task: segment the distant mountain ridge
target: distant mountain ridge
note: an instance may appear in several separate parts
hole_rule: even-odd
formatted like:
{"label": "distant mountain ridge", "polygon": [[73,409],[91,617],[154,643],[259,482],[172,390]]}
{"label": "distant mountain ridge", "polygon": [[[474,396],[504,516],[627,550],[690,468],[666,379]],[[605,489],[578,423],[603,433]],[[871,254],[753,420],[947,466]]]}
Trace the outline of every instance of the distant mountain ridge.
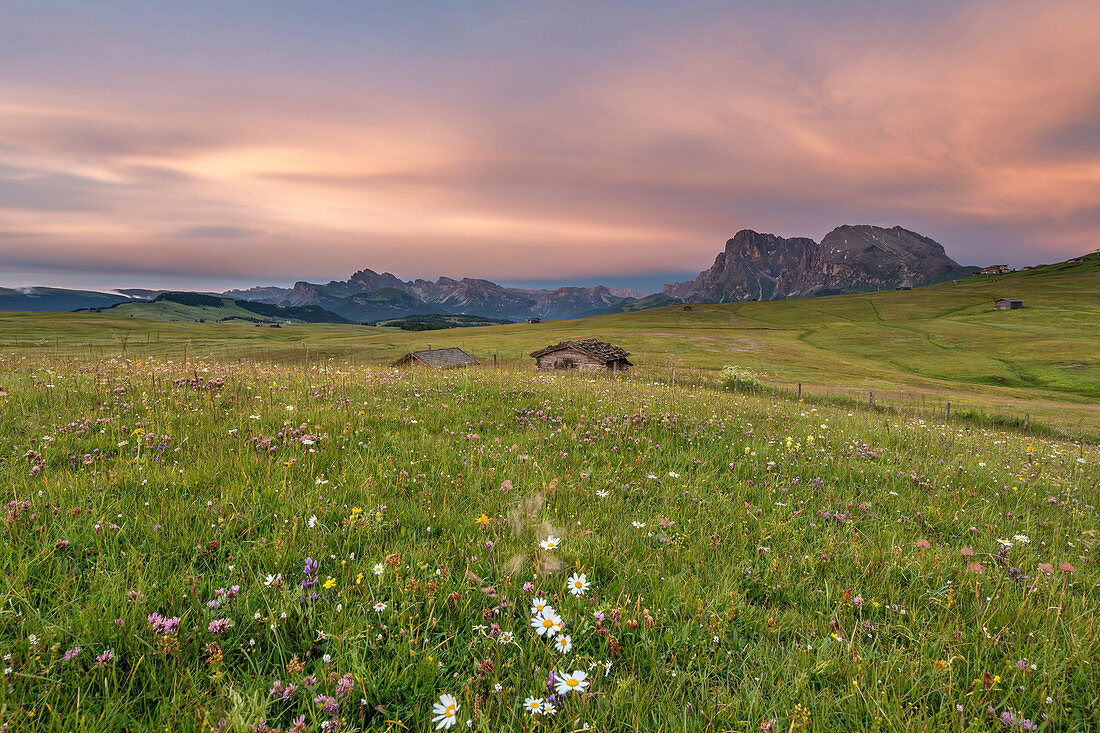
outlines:
{"label": "distant mountain ridge", "polygon": [[355,321],[373,321],[419,314],[465,314],[524,321],[533,317],[550,320],[635,310],[642,302],[665,305],[679,301],[671,297],[657,294],[657,300],[615,294],[605,286],[583,287],[563,287],[552,290],[509,288],[485,279],[440,277],[434,282],[423,279],[404,281],[389,273],[378,273],[368,268],[355,273],[346,281],[331,281],[325,285],[299,281],[290,290],[269,287],[227,291],[224,296],[240,299],[251,299],[287,306],[317,305]]}
{"label": "distant mountain ridge", "polygon": [[772,300],[930,284],[970,274],[979,268],[963,267],[949,257],[938,242],[898,226],[890,229],[867,225],[845,226],[830,231],[820,243],[805,237],[786,238],[745,229],[728,241],[711,266],[693,280],[664,286],[664,294],[687,301],[698,302],[730,302],[750,300]]}

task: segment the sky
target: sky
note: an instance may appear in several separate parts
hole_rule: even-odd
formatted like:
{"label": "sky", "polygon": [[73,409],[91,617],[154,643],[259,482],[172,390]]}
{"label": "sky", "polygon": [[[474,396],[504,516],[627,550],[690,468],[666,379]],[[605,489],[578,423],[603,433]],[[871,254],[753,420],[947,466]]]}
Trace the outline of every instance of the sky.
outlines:
{"label": "sky", "polygon": [[840,224],[900,225],[938,240],[959,263],[1025,265],[1062,259],[1100,248],[1100,4],[1094,0],[884,0],[549,2],[302,0],[147,2],[53,0],[49,3],[0,1],[0,285],[223,288],[340,279],[363,267],[412,277],[481,277],[513,283],[607,283],[648,288],[686,278],[709,266],[725,241],[741,228],[818,239]]}

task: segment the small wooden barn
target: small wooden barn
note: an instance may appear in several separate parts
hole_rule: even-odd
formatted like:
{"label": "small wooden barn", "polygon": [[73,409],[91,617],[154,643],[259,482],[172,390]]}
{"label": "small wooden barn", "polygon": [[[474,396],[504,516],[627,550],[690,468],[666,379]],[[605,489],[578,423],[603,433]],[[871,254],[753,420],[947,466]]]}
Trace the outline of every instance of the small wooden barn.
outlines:
{"label": "small wooden barn", "polygon": [[995,301],[995,309],[1000,310],[1009,310],[1022,308],[1023,301],[1021,299],[1013,298],[1000,298]]}
{"label": "small wooden barn", "polygon": [[531,317],[526,320],[530,324],[538,324],[542,322],[542,319],[538,317]]}
{"label": "small wooden barn", "polygon": [[630,354],[622,348],[593,338],[588,339],[566,341],[532,352],[531,356],[535,358],[537,368],[543,371],[576,369],[587,371],[607,370],[615,372],[622,371],[633,365],[627,358]]}
{"label": "small wooden barn", "polygon": [[420,366],[438,369],[446,369],[459,368],[478,365],[480,362],[460,348],[453,347],[438,349],[429,349],[425,351],[415,351],[407,353],[392,365],[396,366]]}

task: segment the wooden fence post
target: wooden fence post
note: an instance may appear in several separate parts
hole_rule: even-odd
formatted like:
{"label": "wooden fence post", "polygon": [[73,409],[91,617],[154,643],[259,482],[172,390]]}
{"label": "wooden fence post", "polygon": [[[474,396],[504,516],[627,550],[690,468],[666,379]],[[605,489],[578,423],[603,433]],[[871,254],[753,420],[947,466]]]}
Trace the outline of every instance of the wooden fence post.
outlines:
{"label": "wooden fence post", "polygon": [[874,404],[873,399],[873,392],[869,391],[869,407],[873,407]]}
{"label": "wooden fence post", "polygon": [[946,416],[946,421],[949,422],[950,420],[951,407],[951,403],[949,402],[947,403]]}
{"label": "wooden fence post", "polygon": [[1024,429],[1025,433],[1029,431],[1029,424],[1030,416],[1029,414],[1025,414]]}
{"label": "wooden fence post", "polygon": [[798,399],[801,400],[802,396],[802,386],[800,382],[798,385]]}

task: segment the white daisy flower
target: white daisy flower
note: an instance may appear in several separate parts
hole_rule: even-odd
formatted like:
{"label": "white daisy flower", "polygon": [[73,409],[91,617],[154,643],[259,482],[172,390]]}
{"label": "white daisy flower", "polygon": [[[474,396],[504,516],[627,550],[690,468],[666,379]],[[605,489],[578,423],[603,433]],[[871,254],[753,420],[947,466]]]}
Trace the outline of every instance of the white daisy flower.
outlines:
{"label": "white daisy flower", "polygon": [[1030,539],[1027,535],[1018,534],[1014,536],[1014,540],[1018,542],[1026,544],[1030,543]]}
{"label": "white daisy flower", "polygon": [[632,522],[632,526],[636,529],[640,529],[645,527],[646,523],[635,520],[635,521]]}
{"label": "white daisy flower", "polygon": [[605,490],[598,490],[596,493],[598,497],[603,498],[607,497],[609,494],[609,492]]}
{"label": "white daisy flower", "polygon": [[585,574],[579,574],[574,573],[568,580],[567,585],[571,594],[575,596],[583,596],[590,586],[589,580],[588,582]]}
{"label": "white daisy flower", "polygon": [[386,603],[382,602],[376,602],[373,607],[375,611],[380,613],[384,611],[388,607]]}
{"label": "white daisy flower", "polygon": [[450,694],[441,694],[438,702],[434,704],[432,722],[436,723],[436,730],[449,729],[458,722],[456,716],[460,706],[456,699]]}
{"label": "white daisy flower", "polygon": [[552,639],[562,627],[560,617],[551,609],[547,608],[541,613],[536,615],[531,621],[531,625],[536,631],[539,636],[545,636]]}
{"label": "white daisy flower", "polygon": [[533,715],[537,715],[542,713],[542,707],[544,702],[543,698],[529,697],[524,700],[524,709],[531,713]]}
{"label": "white daisy flower", "polygon": [[562,634],[558,636],[555,642],[555,647],[557,651],[563,654],[570,652],[572,648],[572,640],[571,636]]}
{"label": "white daisy flower", "polygon": [[548,609],[552,612],[555,610],[548,604],[544,598],[541,597],[537,597],[532,600],[531,612],[533,615],[542,613]]}
{"label": "white daisy flower", "polygon": [[547,550],[553,550],[557,549],[560,543],[560,538],[550,535],[544,540],[540,542],[540,548]]}
{"label": "white daisy flower", "polygon": [[378,563],[373,566],[373,573],[377,576],[381,576],[384,571],[384,567],[382,563]]}
{"label": "white daisy flower", "polygon": [[579,692],[583,692],[588,685],[586,672],[579,670],[575,670],[571,673],[560,671],[556,673],[557,679],[556,692],[561,695],[564,695],[571,691]]}

